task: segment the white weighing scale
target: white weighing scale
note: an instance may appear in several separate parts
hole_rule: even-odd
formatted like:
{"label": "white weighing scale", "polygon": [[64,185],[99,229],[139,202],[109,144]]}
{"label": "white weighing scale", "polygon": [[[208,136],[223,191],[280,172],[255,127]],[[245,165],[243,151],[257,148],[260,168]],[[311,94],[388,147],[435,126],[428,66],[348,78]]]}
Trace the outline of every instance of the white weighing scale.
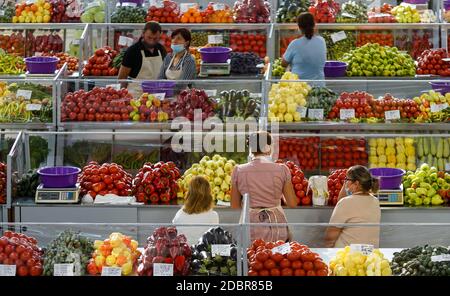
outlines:
{"label": "white weighing scale", "polygon": [[36,190],[35,203],[63,203],[61,204],[70,203],[78,203],[79,201],[80,185],[76,183],[76,187],[70,188],[47,188],[43,187],[43,184],[40,184]]}
{"label": "white weighing scale", "polygon": [[214,76],[225,76],[230,75],[231,69],[230,60],[226,60],[228,61],[225,63],[203,63],[205,62],[201,61],[200,69],[200,73],[199,76],[203,77]]}
{"label": "white weighing scale", "polygon": [[403,206],[404,203],[403,186],[402,184],[399,189],[379,190],[376,196],[378,198],[380,205],[389,206]]}

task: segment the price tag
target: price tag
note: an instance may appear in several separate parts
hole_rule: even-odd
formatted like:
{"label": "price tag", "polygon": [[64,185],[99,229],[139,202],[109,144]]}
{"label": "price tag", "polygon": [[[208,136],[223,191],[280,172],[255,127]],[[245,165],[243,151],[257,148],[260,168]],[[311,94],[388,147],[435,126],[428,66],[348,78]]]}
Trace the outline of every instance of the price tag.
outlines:
{"label": "price tag", "polygon": [[0,16],[4,16],[5,15],[5,11],[4,10],[0,10]]}
{"label": "price tag", "polygon": [[227,206],[227,207],[231,206],[231,203],[230,202],[226,202],[221,200],[218,200],[216,204],[218,206]]}
{"label": "price tag", "polygon": [[214,245],[215,244],[211,245],[211,252],[213,257],[216,255],[229,257],[230,255],[231,249],[231,245],[227,244],[218,244]]}
{"label": "price tag", "polygon": [[396,120],[401,118],[400,115],[400,111],[398,110],[391,110],[389,111],[385,111],[385,119],[388,120]]}
{"label": "price tag", "polygon": [[150,94],[152,95],[156,98],[160,100],[164,100],[166,93],[153,93],[155,94]]}
{"label": "price tag", "polygon": [[343,120],[355,118],[355,109],[340,109],[340,119]]}
{"label": "price tag", "polygon": [[26,111],[40,111],[42,107],[42,105],[40,104],[27,104],[26,107]]}
{"label": "price tag", "polygon": [[24,3],[27,5],[35,4],[36,2],[36,0],[28,0]]}
{"label": "price tag", "polygon": [[[123,7],[137,7],[137,3],[129,2],[123,2],[121,5]],[[120,6],[120,2],[119,4],[118,2],[119,5],[117,6]]]}
{"label": "price tag", "polygon": [[324,116],[324,110],[322,109],[308,109],[308,118],[313,119],[319,120],[323,120]]}
{"label": "price tag", "polygon": [[75,39],[72,41],[72,45],[79,45],[81,41],[79,40],[81,39]]}
{"label": "price tag", "polygon": [[434,262],[441,262],[450,261],[450,254],[443,254],[439,255],[431,256],[431,261]]}
{"label": "price tag", "polygon": [[279,253],[282,255],[287,254],[291,252],[290,244],[288,243],[286,243],[279,246],[272,248],[272,254]]}
{"label": "price tag", "polygon": [[118,41],[118,45],[123,46],[130,46],[134,43],[134,39],[129,37],[124,36],[120,36]]}
{"label": "price tag", "polygon": [[430,107],[432,113],[440,112],[440,111],[444,110],[450,106],[446,103],[442,103],[444,104],[432,104]]}
{"label": "price tag", "polygon": [[213,97],[217,95],[217,90],[205,90],[205,94],[206,93],[208,97]]}
{"label": "price tag", "polygon": [[103,267],[102,270],[101,276],[121,276],[122,272],[121,268],[117,267]]}
{"label": "price tag", "polygon": [[121,85],[119,84],[108,84],[110,85],[106,85],[106,88],[110,87],[117,91],[121,89]]}
{"label": "price tag", "polygon": [[330,36],[334,44],[335,43],[336,43],[347,38],[345,32],[343,31],[339,31],[339,32],[331,34]]}
{"label": "price tag", "polygon": [[211,44],[222,44],[223,42],[223,35],[208,35],[208,43]]}
{"label": "price tag", "polygon": [[159,263],[154,263],[153,266],[153,275],[156,276],[173,276],[173,264]]}
{"label": "price tag", "polygon": [[214,4],[213,5],[213,10],[216,11],[222,10],[226,10],[226,8],[225,4],[221,3],[216,3]]}
{"label": "price tag", "polygon": [[344,13],[341,14],[342,17],[347,18],[356,18],[356,16],[352,14],[344,12]]}
{"label": "price tag", "polygon": [[253,98],[262,98],[262,93],[250,93],[250,97]]}
{"label": "price tag", "polygon": [[162,1],[152,0],[150,2],[150,6],[153,6],[157,8],[164,8],[164,5]]}
{"label": "price tag", "polygon": [[16,265],[0,265],[0,276],[15,276],[16,274]]}
{"label": "price tag", "polygon": [[74,276],[74,264],[54,264],[54,271],[53,275],[56,276]]}
{"label": "price tag", "polygon": [[190,8],[194,8],[198,5],[195,3],[181,3],[180,6],[180,12],[183,13],[187,12]]}
{"label": "price tag", "polygon": [[370,255],[373,251],[374,247],[373,245],[365,244],[351,244],[350,247],[351,251],[358,252],[360,252],[365,255]]}
{"label": "price tag", "polygon": [[308,109],[306,107],[300,106],[296,109],[298,110],[296,111],[300,113],[300,117],[302,118],[306,118],[307,116],[307,111]]}
{"label": "price tag", "polygon": [[450,163],[446,163],[445,166],[445,171],[450,171]]}
{"label": "price tag", "polygon": [[24,97],[25,99],[26,100],[30,100],[32,95],[32,91],[30,90],[23,90],[19,89],[18,91],[17,89],[16,97]]}

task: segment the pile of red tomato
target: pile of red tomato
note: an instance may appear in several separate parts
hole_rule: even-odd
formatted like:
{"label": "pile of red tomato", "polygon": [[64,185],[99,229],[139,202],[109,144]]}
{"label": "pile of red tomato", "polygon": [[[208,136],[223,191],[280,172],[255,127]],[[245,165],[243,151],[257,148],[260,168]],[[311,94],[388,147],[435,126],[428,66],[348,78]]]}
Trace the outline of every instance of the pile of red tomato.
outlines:
{"label": "pile of red tomato", "polygon": [[280,138],[279,145],[279,159],[284,160],[288,160],[292,161],[297,164],[304,170],[313,170],[318,169],[319,163],[319,149],[320,137],[308,137],[306,138]]}
{"label": "pile of red tomato", "polygon": [[5,231],[3,236],[0,239],[0,264],[7,265],[16,265],[16,274],[19,276],[39,276],[43,273],[42,260],[43,252],[37,245],[36,239],[23,234],[15,233],[11,231]]}
{"label": "pile of red tomato", "polygon": [[339,13],[340,9],[339,3],[338,3],[333,0],[319,0],[309,7],[309,11],[314,17],[316,22],[321,23],[333,23],[336,21],[336,17]]}
{"label": "pile of red tomato", "polygon": [[[289,168],[291,175],[291,180],[294,187],[295,192],[297,199],[297,205],[302,206],[308,206],[312,204],[312,191],[308,191],[308,181],[305,176],[302,170],[292,161],[288,161],[284,164]],[[284,162],[278,159],[277,163],[282,163]]]}
{"label": "pile of red tomato", "polygon": [[282,241],[272,242],[266,242],[261,239],[256,239],[247,250],[247,255],[249,266],[248,275],[251,276],[328,276],[328,267],[318,254],[311,251],[308,247],[297,242],[292,242],[288,243],[291,251],[285,254],[275,253],[271,250],[286,243]]}
{"label": "pile of red tomato", "polygon": [[344,184],[347,172],[347,169],[338,169],[340,170],[335,170],[328,178],[328,186],[329,196],[328,205],[333,206],[337,205],[339,194]]}
{"label": "pile of red tomato", "polygon": [[147,22],[152,21],[163,23],[180,23],[180,10],[178,5],[175,1],[161,1],[160,4],[151,5],[148,10],[146,20]]}
{"label": "pile of red tomato", "polygon": [[374,99],[372,95],[366,92],[362,91],[356,91],[351,93],[346,92],[342,92],[340,96],[331,110],[328,115],[328,118],[332,120],[340,117],[340,109],[355,109],[355,118],[364,118],[372,112],[371,104]]}
{"label": "pile of red tomato", "polygon": [[368,160],[368,155],[366,151],[366,143],[365,139],[342,139],[337,138],[333,139],[327,139],[322,141],[321,150],[321,166],[322,170],[336,169],[341,168],[347,168],[354,165],[363,165],[367,164]]}
{"label": "pile of red tomato", "polygon": [[115,50],[108,46],[97,49],[94,54],[94,55],[89,58],[88,62],[85,66],[83,70],[83,76],[116,76],[118,73],[118,69],[113,67],[112,63],[114,59],[118,53]]}
{"label": "pile of red tomato", "polygon": [[232,48],[233,52],[252,52],[263,58],[265,57],[267,52],[266,47],[266,37],[264,34],[252,33],[231,33],[230,36],[230,48]]}
{"label": "pile of red tomato", "polygon": [[450,63],[446,62],[441,59],[447,58],[447,54],[445,49],[440,48],[438,49],[426,50],[421,53],[417,60],[418,64],[417,68],[416,73],[420,75],[426,75],[428,74],[444,76],[450,76]]}
{"label": "pile of red tomato", "polygon": [[356,47],[360,47],[368,43],[377,43],[383,46],[394,46],[394,37],[392,33],[390,32],[373,32],[373,33],[361,31],[358,35],[357,38]]}

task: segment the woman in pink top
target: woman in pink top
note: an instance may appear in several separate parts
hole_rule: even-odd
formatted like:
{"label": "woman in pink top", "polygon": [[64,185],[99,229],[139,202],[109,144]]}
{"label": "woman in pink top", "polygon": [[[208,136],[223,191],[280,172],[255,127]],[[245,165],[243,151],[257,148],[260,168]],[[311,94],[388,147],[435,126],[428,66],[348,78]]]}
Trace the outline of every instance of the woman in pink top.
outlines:
{"label": "woman in pink top", "polygon": [[[281,204],[282,199],[285,198],[285,203],[290,207],[295,207],[297,204],[295,193],[291,180],[290,171],[286,165],[274,163],[271,159],[271,150],[272,138],[269,132],[257,132],[249,136],[249,147],[253,157],[249,163],[237,166],[232,174],[231,203],[231,208],[241,208],[242,198],[244,194],[249,194],[249,201],[250,211],[249,215],[250,223],[287,223],[285,214]],[[266,226],[258,227],[253,226],[251,229],[251,239],[261,238],[266,241],[289,240],[289,231],[287,227]]]}

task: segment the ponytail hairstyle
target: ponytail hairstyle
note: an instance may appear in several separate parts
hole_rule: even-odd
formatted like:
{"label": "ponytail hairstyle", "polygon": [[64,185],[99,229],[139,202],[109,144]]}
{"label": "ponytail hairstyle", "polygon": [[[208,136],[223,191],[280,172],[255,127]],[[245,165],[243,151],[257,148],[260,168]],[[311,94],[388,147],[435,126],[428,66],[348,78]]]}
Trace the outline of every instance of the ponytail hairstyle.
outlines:
{"label": "ponytail hairstyle", "polygon": [[307,12],[304,12],[299,15],[298,20],[298,26],[307,39],[311,39],[313,37],[314,33],[315,22],[314,17],[311,13]]}
{"label": "ponytail hairstyle", "polygon": [[360,185],[362,190],[366,193],[370,192],[375,193],[379,190],[379,180],[376,178],[372,177],[372,176],[369,171],[366,167],[360,165],[356,165],[348,169],[347,173],[347,177],[351,180],[354,181],[358,181]]}

